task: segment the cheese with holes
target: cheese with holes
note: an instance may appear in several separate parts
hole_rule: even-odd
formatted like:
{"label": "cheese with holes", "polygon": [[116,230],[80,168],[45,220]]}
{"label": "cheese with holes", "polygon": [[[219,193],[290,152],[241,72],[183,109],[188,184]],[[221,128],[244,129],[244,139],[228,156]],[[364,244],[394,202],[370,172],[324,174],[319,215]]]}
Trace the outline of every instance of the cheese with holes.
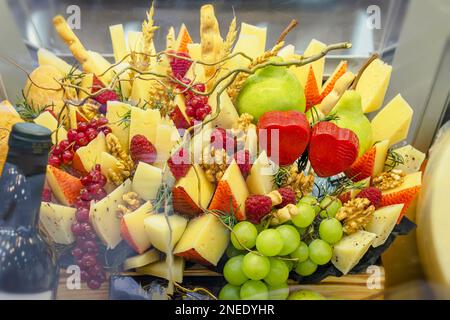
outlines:
{"label": "cheese with holes", "polygon": [[142,253],[146,251],[151,245],[150,240],[144,228],[144,222],[146,218],[150,217],[153,213],[153,208],[151,202],[147,202],[134,211],[124,215],[121,222],[121,235],[124,240],[138,253]]}
{"label": "cheese with holes", "polygon": [[274,163],[268,158],[266,152],[262,151],[258,158],[255,161],[251,169],[250,174],[247,178],[246,182],[249,190],[250,194],[257,195],[266,195],[274,189],[274,176],[276,172],[276,168]]}
{"label": "cheese with holes", "polygon": [[125,271],[145,266],[155,262],[158,262],[160,259],[160,254],[156,249],[152,249],[142,254],[128,258],[124,261],[123,266],[123,268]]}
{"label": "cheese with holes", "polygon": [[403,209],[404,204],[397,204],[390,206],[382,207],[374,212],[370,221],[365,228],[365,230],[372,233],[377,235],[372,244],[373,247],[377,247],[385,243],[385,242],[393,230]]}
{"label": "cheese with holes", "polygon": [[45,230],[51,238],[55,243],[68,245],[74,242],[75,238],[71,230],[71,226],[76,220],[75,216],[76,212],[75,208],[60,205],[46,202],[42,202],[40,209],[40,214],[39,218]]}
{"label": "cheese with holes", "polygon": [[71,71],[75,74],[81,74],[81,70],[75,69],[69,64],[68,63],[51,52],[43,48],[40,48],[37,53],[38,61],[38,62],[40,66],[45,65],[51,65],[55,67],[61,72],[66,75],[70,73]]}
{"label": "cheese with holes", "polygon": [[130,129],[131,123],[124,121],[131,111],[132,106],[128,104],[122,102],[114,101],[107,101],[107,110],[106,117],[108,120],[108,125],[111,129],[113,134],[117,137],[123,149],[128,150],[129,148],[130,133]]}
{"label": "cheese with holes", "polygon": [[183,235],[174,250],[174,254],[190,261],[194,261],[206,265],[217,265],[217,264],[227,248],[229,241],[229,232],[228,230],[219,219],[219,218],[212,214],[206,214],[189,221],[188,225]]}
{"label": "cheese with holes", "polygon": [[116,24],[118,25],[114,25],[110,26],[110,32],[115,60],[116,63],[120,62],[128,54],[128,50],[125,38],[123,26],[122,24]]}
{"label": "cheese with holes", "polygon": [[[299,70],[298,72],[294,72],[300,82],[304,88],[307,82],[308,75],[310,66],[312,66],[316,80],[319,91],[320,92],[322,87],[323,75],[325,63],[325,57],[320,59],[313,62],[312,63],[298,68]],[[318,54],[326,48],[325,44],[315,39],[312,39],[307,48],[303,54],[304,57],[310,57]]]}
{"label": "cheese with holes", "polygon": [[369,249],[376,238],[376,234],[361,230],[357,232],[350,235],[344,236],[339,242],[334,245],[333,250],[333,255],[331,261],[334,266],[345,275],[349,272],[354,268]]}
{"label": "cheese with holes", "polygon": [[372,112],[378,110],[382,106],[390,80],[392,71],[392,67],[379,59],[376,59],[368,66],[362,74],[356,86],[356,91],[361,95],[363,112],[366,113]]}
{"label": "cheese with holes", "polygon": [[412,119],[413,115],[413,110],[400,94],[399,94],[391,100],[375,117],[371,122],[373,134],[373,141],[378,141],[386,139],[390,140],[390,145],[393,145],[403,140],[407,137]]}
{"label": "cheese with holes", "polygon": [[147,237],[152,246],[161,251],[167,254],[171,252],[182,236],[186,228],[188,220],[182,216],[176,215],[167,216],[167,217],[163,214],[155,214],[146,218],[143,223],[143,228],[145,229]]}
{"label": "cheese with holes", "polygon": [[92,202],[90,209],[90,221],[100,239],[109,249],[113,249],[120,243],[122,239],[120,231],[120,223],[121,219],[117,215],[116,211],[119,205],[124,205],[123,195],[131,191],[132,184],[130,179],[128,180],[118,187],[111,193],[103,199],[96,203]]}
{"label": "cheese with holes", "polygon": [[184,259],[177,257],[173,257],[173,263],[171,264],[166,260],[153,263],[142,267],[136,268],[136,272],[140,274],[149,275],[159,277],[170,281],[170,280],[174,281],[178,283],[183,283],[183,278],[185,263]]}
{"label": "cheese with holes", "polygon": [[151,165],[143,162],[139,162],[133,178],[132,190],[138,194],[142,199],[147,200],[154,200],[162,183],[162,171],[161,169]]}
{"label": "cheese with holes", "polygon": [[131,107],[131,113],[129,127],[129,143],[131,143],[132,138],[136,135],[144,135],[156,148],[156,137],[159,125],[161,121],[161,116],[159,110],[155,109],[148,109],[144,110],[136,107]]}
{"label": "cheese with holes", "polygon": [[63,126],[59,126],[57,119],[48,111],[46,111],[42,113],[33,121],[37,124],[47,128],[52,132],[52,136],[51,136],[53,144],[59,143],[61,141],[67,139],[67,132]]}

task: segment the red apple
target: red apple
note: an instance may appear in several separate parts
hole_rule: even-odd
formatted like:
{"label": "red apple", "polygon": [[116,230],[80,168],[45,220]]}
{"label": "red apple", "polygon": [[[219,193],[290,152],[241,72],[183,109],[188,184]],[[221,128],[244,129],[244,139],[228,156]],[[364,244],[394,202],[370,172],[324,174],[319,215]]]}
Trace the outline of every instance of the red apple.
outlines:
{"label": "red apple", "polygon": [[[306,115],[301,112],[292,110],[290,111],[270,111],[263,114],[259,120],[258,125],[258,130],[260,145],[271,159],[280,165],[289,165],[299,158],[305,150],[310,140],[310,127]],[[278,131],[278,142],[272,139],[276,139],[277,129]]]}

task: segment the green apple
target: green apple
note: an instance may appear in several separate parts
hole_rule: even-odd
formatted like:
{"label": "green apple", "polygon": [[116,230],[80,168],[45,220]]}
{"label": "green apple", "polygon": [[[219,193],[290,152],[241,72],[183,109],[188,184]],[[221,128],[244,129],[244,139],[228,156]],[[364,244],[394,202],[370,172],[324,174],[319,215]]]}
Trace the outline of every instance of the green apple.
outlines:
{"label": "green apple", "polygon": [[301,112],[305,111],[306,102],[303,87],[292,72],[285,67],[268,66],[257,71],[247,79],[238,96],[236,101],[237,109],[240,114],[245,113],[250,113],[257,122],[263,114],[269,111],[283,111],[296,110]]}
{"label": "green apple", "polygon": [[348,129],[352,131],[357,135],[359,142],[358,156],[362,155],[372,146],[373,142],[372,128],[370,122],[363,112],[361,98],[360,94],[353,90],[347,90],[330,113],[332,115],[336,115],[337,119],[332,121],[339,127]]}

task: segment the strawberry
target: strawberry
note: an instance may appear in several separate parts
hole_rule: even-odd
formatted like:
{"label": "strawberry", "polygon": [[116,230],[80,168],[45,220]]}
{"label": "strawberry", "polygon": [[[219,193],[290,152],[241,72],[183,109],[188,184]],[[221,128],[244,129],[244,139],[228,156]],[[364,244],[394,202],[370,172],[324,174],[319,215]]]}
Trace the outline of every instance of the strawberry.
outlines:
{"label": "strawberry", "polygon": [[247,220],[255,224],[259,224],[262,218],[268,214],[269,214],[272,209],[272,201],[270,197],[263,195],[251,195],[246,199],[245,204],[245,208],[246,212]]}
{"label": "strawberry", "polygon": [[[119,99],[115,91],[111,90],[106,90],[106,91],[99,94],[92,98],[94,99],[94,100],[103,105],[107,103],[109,101],[118,101]],[[94,75],[93,80],[92,90],[92,94],[94,94],[106,87],[98,77]]]}
{"label": "strawberry", "polygon": [[180,149],[180,150],[172,155],[168,161],[168,165],[172,173],[176,180],[178,180],[185,176],[188,172],[191,166],[190,161],[189,153],[183,148]]}
{"label": "strawberry", "polygon": [[375,187],[367,187],[369,188],[365,188],[359,192],[356,198],[366,198],[370,200],[371,204],[375,206],[375,208],[379,208],[382,200],[382,194],[381,190]]}
{"label": "strawberry", "polygon": [[280,165],[287,165],[291,164],[301,156],[307,147],[310,137],[310,125],[304,113],[293,111],[270,111],[263,114],[260,118],[258,124],[259,143],[262,148],[266,150],[267,154],[272,160]]}
{"label": "strawberry", "polygon": [[309,160],[316,174],[320,177],[329,177],[337,174],[349,168],[357,158],[359,145],[358,139],[355,133],[348,129],[340,128],[333,123],[329,122],[320,122],[314,126],[309,147]]}
{"label": "strawberry", "polygon": [[240,169],[242,176],[246,179],[250,173],[251,167],[252,167],[251,163],[250,154],[248,150],[239,150],[238,152],[234,154],[234,158],[236,162]]}
{"label": "strawberry", "polygon": [[130,154],[133,161],[137,163],[141,161],[149,164],[153,164],[156,160],[157,156],[157,152],[154,146],[145,136],[141,135],[135,135],[132,139],[130,145]]}
{"label": "strawberry", "polygon": [[[177,78],[183,78],[186,74],[190,67],[192,63],[191,61],[180,58],[171,58],[170,64],[171,66],[173,76]],[[182,52],[170,52],[177,55],[178,56],[183,57],[190,58],[189,54]]]}

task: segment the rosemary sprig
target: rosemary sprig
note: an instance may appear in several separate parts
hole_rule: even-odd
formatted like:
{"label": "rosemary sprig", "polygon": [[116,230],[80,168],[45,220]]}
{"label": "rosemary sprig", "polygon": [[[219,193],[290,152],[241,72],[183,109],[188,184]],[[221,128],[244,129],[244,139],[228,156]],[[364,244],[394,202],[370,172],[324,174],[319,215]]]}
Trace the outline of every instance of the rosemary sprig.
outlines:
{"label": "rosemary sprig", "polygon": [[284,183],[288,178],[290,174],[289,171],[289,167],[282,166],[281,165],[275,174],[273,179],[275,184],[278,188],[282,187]]}
{"label": "rosemary sprig", "polygon": [[399,165],[405,164],[403,156],[397,152],[395,152],[391,147],[388,151],[387,159],[385,163],[385,166],[389,169],[386,171],[390,171],[397,167]]}
{"label": "rosemary sprig", "polygon": [[125,128],[129,128],[131,120],[131,109],[121,116],[121,118],[118,124],[119,126],[123,126]]}
{"label": "rosemary sprig", "polygon": [[45,110],[49,108],[49,109],[53,109],[54,105],[53,104],[47,105],[37,108],[34,107],[28,103],[26,99],[23,90],[22,93],[22,97],[16,104],[16,109],[19,114],[23,120],[30,122],[32,121],[36,118]]}

